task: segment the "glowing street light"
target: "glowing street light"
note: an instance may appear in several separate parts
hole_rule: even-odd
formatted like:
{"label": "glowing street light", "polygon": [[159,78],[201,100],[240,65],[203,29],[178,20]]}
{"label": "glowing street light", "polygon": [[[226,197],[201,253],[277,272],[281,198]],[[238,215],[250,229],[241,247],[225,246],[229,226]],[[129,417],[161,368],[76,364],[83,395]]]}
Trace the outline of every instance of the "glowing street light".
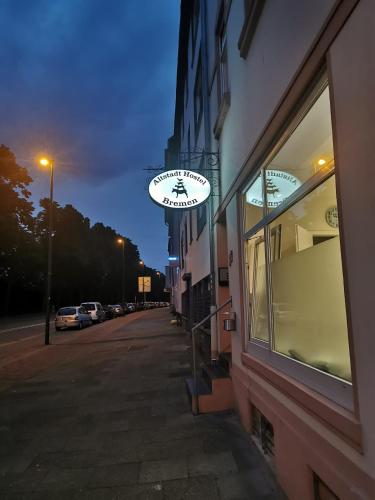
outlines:
{"label": "glowing street light", "polygon": [[118,238],[117,241],[118,244],[122,245],[122,303],[126,302],[125,301],[125,240],[122,238]]}
{"label": "glowing street light", "polygon": [[41,166],[50,168],[50,196],[49,201],[48,220],[49,218],[48,227],[48,247],[47,268],[46,291],[46,307],[45,330],[45,345],[49,344],[50,311],[51,301],[51,289],[52,267],[52,238],[53,216],[53,197],[54,175],[54,167],[53,160],[45,157],[41,157],[39,161]]}

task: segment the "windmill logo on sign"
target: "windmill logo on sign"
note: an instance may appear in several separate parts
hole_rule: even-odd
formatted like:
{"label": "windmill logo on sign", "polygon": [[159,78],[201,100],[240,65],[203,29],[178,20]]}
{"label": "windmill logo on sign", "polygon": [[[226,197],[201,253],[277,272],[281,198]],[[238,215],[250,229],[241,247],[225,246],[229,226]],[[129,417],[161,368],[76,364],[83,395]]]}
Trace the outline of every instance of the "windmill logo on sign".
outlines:
{"label": "windmill logo on sign", "polygon": [[185,194],[187,198],[188,196],[188,194],[184,185],[183,180],[183,179],[178,178],[177,181],[178,181],[174,188],[172,189],[172,193],[176,193],[176,197],[177,199],[180,194]]}

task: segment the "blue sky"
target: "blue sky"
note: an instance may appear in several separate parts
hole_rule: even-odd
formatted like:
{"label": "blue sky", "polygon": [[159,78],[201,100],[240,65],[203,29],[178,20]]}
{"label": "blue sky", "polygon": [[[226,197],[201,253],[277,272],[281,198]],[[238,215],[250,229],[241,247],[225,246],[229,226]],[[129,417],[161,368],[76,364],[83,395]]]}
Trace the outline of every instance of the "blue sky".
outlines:
{"label": "blue sky", "polygon": [[167,262],[167,233],[162,210],[150,201],[147,190],[148,172],[141,170],[146,166],[163,164],[165,146],[173,130],[179,15],[179,0],[0,0],[0,107],[1,111],[0,142],[11,148],[20,164],[26,166],[34,180],[31,190],[37,207],[40,197],[48,195],[48,176],[37,168],[35,159],[41,151],[51,152],[56,161],[55,200],[61,204],[71,203],[94,223],[99,221],[114,228],[137,244],[146,265],[163,270]]}

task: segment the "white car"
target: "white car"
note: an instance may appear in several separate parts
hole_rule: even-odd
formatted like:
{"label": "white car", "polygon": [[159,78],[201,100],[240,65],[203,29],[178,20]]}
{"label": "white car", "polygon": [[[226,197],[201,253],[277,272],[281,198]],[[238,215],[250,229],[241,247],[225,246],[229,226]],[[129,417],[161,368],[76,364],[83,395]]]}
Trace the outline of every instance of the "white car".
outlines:
{"label": "white car", "polygon": [[57,312],[55,320],[55,327],[56,331],[71,328],[77,328],[81,329],[92,324],[92,320],[90,315],[84,307],[80,306],[71,306],[67,307],[60,308]]}
{"label": "white car", "polygon": [[101,322],[105,320],[105,312],[100,302],[86,302],[81,304],[81,306],[85,308],[88,312],[90,315],[93,322]]}

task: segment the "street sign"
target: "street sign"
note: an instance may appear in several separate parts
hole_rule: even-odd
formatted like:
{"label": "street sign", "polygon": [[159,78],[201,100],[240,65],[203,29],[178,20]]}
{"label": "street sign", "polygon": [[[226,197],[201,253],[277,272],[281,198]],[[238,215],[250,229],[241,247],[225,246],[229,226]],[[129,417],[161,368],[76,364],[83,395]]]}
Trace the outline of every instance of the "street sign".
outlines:
{"label": "street sign", "polygon": [[140,293],[144,293],[151,292],[151,277],[138,277],[138,292]]}

